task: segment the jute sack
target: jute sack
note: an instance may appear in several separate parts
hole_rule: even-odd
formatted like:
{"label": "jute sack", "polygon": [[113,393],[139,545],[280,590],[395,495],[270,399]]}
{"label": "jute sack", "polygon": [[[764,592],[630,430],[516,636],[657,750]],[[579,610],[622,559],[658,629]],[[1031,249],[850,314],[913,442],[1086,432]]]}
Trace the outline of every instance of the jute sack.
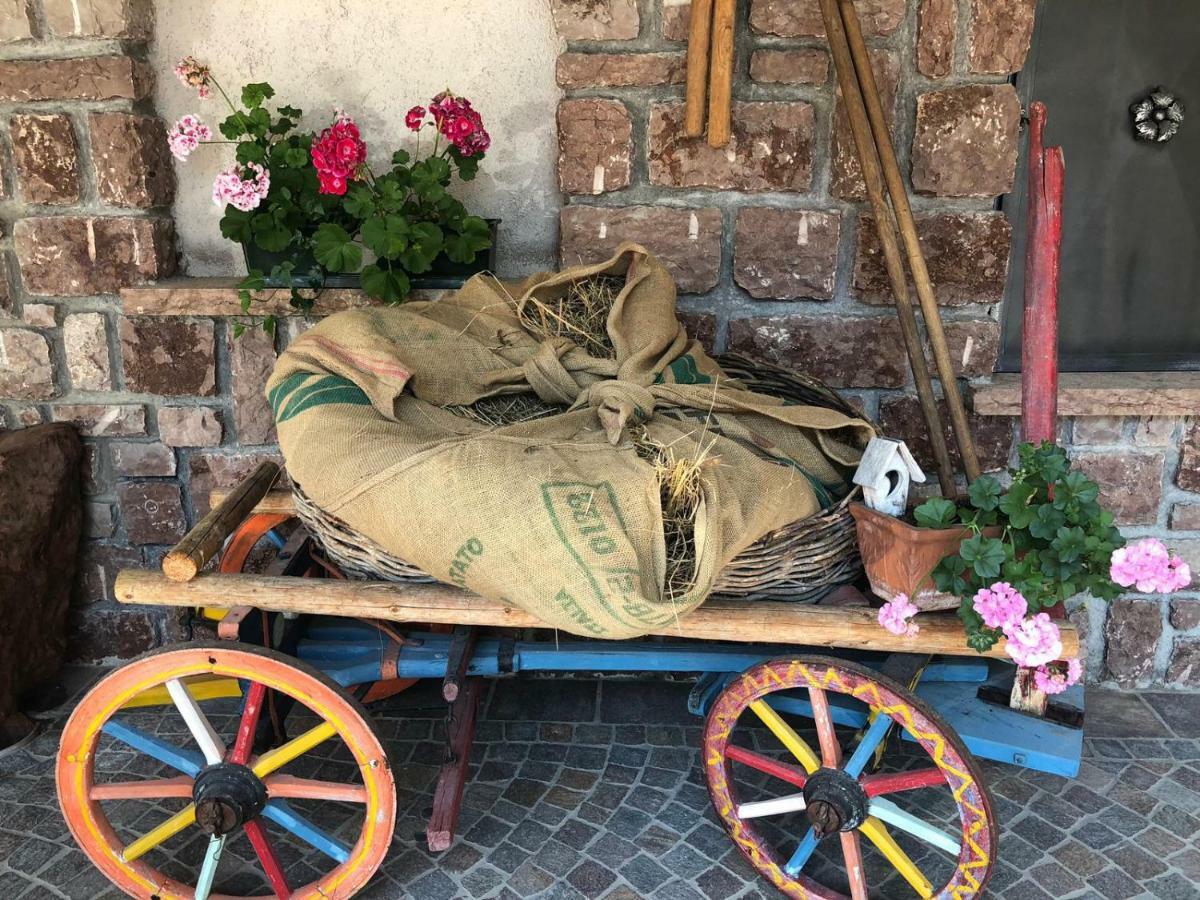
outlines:
{"label": "jute sack", "polygon": [[[609,261],[506,284],[488,275],[474,276],[459,292],[436,301],[338,313],[304,334],[281,356],[267,387],[289,473],[315,503],[392,553],[444,581],[525,609],[551,626],[582,635],[619,639],[658,630],[704,601],[720,569],[762,535],[815,512],[845,483],[872,431],[867,423],[824,408],[794,405],[747,391],[725,376],[675,318],[675,287],[667,271],[641,247],[626,243]],[[665,597],[666,556],[659,479],[629,438],[631,429],[680,455],[706,459],[694,529],[695,577],[689,590]],[[573,281],[602,275],[624,279],[606,323],[616,359],[595,358],[561,336],[542,340],[521,326],[524,304],[559,298]],[[504,427],[485,426],[443,408],[528,391],[569,411]]]}

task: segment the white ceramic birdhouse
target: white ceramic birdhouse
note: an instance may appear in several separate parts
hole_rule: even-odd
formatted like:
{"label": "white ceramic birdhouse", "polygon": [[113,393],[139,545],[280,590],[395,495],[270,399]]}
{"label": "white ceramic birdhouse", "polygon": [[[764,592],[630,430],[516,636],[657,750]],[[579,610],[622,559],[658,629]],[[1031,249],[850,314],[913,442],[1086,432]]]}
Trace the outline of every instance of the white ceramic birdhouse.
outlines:
{"label": "white ceramic birdhouse", "polygon": [[854,483],[862,486],[865,504],[873,509],[891,516],[899,516],[904,513],[911,481],[924,482],[926,477],[904,442],[892,439],[876,437],[871,440],[864,453],[853,479]]}

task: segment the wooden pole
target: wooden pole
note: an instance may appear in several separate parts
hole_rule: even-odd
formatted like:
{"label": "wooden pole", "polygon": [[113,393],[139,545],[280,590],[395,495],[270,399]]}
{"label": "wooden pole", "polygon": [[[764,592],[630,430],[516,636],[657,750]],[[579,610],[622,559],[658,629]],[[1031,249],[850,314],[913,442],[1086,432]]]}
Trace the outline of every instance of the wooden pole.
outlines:
{"label": "wooden pole", "polygon": [[957,494],[954,469],[949,454],[935,397],[897,240],[892,212],[884,195],[879,157],[872,136],[863,98],[835,0],[819,0],[837,76],[860,161],[867,192],[872,206],[903,338],[914,377],[914,382],[929,434],[943,496],[953,499]]}
{"label": "wooden pole", "polygon": [[713,147],[724,147],[731,137],[731,103],[734,56],[734,31],[736,0],[715,0],[713,15],[709,91],[708,144]]}
{"label": "wooden pole", "polygon": [[238,527],[270,489],[279,476],[280,468],[275,462],[265,461],[218,505],[212,509],[165,557],[162,564],[164,574],[173,581],[184,582],[193,579],[208,561],[219,552],[228,536]]}
{"label": "wooden pole", "polygon": [[709,70],[709,59],[713,0],[693,0],[691,5],[689,38],[687,51],[685,132],[688,137],[700,137],[704,132]]}
{"label": "wooden pole", "polygon": [[857,13],[852,0],[838,0],[850,54],[860,82],[867,115],[902,239],[904,243],[930,343],[966,476],[969,482],[979,477],[980,468],[944,332],[939,311],[916,229],[915,222],[888,128]]}

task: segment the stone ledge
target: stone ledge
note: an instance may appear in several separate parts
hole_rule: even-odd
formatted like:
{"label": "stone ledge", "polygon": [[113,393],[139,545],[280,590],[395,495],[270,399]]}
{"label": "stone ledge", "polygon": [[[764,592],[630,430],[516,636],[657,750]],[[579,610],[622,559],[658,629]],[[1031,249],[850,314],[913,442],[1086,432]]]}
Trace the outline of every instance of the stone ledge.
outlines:
{"label": "stone ledge", "polygon": [[[1058,409],[1059,416],[1136,416],[1159,415],[1182,416],[1195,415],[1200,408],[1200,372],[1154,373],[1111,372],[1107,373],[1063,373],[1060,377]],[[1016,374],[1001,374],[993,377],[991,381],[975,387],[973,392],[975,413],[987,416],[1020,416],[1020,376]]]}
{"label": "stone ledge", "polygon": [[[189,316],[212,317],[242,316],[237,288],[242,278],[235,276],[215,276],[211,277],[178,277],[147,284],[122,288],[120,293],[125,316]],[[351,288],[329,288],[321,291],[311,315],[322,316],[347,309],[379,305],[360,290]],[[301,316],[306,314],[290,305],[287,289],[269,289],[258,293],[251,311],[251,315]],[[441,296],[444,291],[413,291],[411,299],[430,300]]]}

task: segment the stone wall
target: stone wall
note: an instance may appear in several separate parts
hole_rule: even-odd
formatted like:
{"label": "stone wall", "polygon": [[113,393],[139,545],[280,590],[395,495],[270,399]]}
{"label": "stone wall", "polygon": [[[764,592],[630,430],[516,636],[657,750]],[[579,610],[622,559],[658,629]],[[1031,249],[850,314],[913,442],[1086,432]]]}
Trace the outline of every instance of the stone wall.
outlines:
{"label": "stone wall", "polygon": [[[112,580],[120,566],[157,566],[165,550],[205,511],[210,488],[231,485],[263,458],[278,458],[270,415],[260,391],[277,353],[305,322],[293,319],[274,340],[255,330],[234,342],[231,319],[177,291],[169,308],[121,310],[120,289],[171,275],[176,265],[171,217],[174,187],[161,124],[150,107],[153,74],[145,50],[153,25],[149,4],[122,0],[0,0],[0,426],[18,428],[43,420],[76,421],[87,439],[88,540],[73,612],[73,652],[82,659],[131,654],[179,634],[178,619],[112,602]],[[677,277],[688,322],[711,344],[795,365],[843,389],[890,433],[906,438],[923,459],[929,454],[851,141],[823,40],[816,0],[744,0],[739,5],[733,142],[721,151],[679,136],[688,5],[678,0],[548,0],[565,48],[556,70],[564,96],[558,110],[561,261],[599,259],[624,238],[640,240],[660,254]],[[914,203],[954,356],[972,390],[988,383],[996,358],[1011,231],[995,200],[1013,184],[1021,111],[1009,78],[1023,63],[1031,27],[1033,0],[860,0],[859,4],[904,169],[911,174]],[[1200,432],[1191,418],[1090,416],[1063,424],[1064,435],[1132,533],[1166,536],[1195,562],[1200,546]],[[1200,595],[1176,598],[1129,598],[1108,609],[1089,601],[1074,613],[1088,631],[1093,678],[1200,683]],[[1003,468],[1016,430],[1012,416],[972,417],[986,467]]]}

